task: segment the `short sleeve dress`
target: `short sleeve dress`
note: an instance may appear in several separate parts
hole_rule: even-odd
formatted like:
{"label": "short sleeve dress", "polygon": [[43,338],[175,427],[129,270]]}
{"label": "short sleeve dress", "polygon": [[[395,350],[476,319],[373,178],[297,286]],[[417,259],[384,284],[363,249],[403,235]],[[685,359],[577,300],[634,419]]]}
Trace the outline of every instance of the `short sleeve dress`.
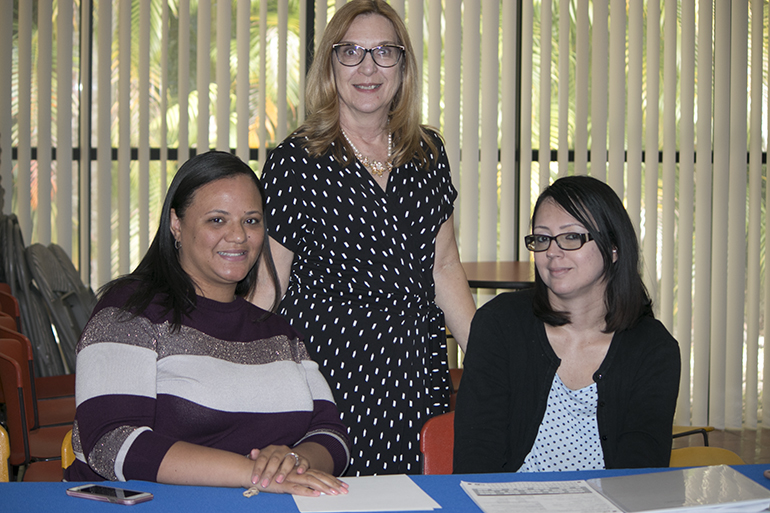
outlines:
{"label": "short sleeve dress", "polygon": [[319,158],[311,157],[303,146],[304,138],[289,137],[272,152],[264,166],[262,179],[266,190],[268,231],[271,237],[294,253],[290,282],[279,311],[305,337],[307,348],[329,383],[353,445],[348,475],[420,473],[419,431],[428,418],[448,410],[449,384],[443,314],[435,302],[433,274],[436,236],[442,224],[451,216],[457,192],[452,185],[447,157],[439,136],[430,132],[439,150],[426,168],[413,161],[392,170],[384,191],[358,160],[341,165],[329,153]]}

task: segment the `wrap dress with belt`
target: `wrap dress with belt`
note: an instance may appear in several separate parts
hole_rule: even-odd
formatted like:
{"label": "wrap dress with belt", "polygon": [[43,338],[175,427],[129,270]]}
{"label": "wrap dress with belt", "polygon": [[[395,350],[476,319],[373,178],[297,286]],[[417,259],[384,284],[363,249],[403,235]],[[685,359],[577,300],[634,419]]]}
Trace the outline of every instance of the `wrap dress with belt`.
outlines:
{"label": "wrap dress with belt", "polygon": [[433,274],[436,236],[442,224],[450,218],[457,193],[451,182],[448,160],[439,136],[430,132],[440,152],[431,156],[430,165],[420,166],[416,159],[392,170],[384,191],[360,162],[349,159],[343,166],[329,154],[314,159],[303,147],[304,138],[289,137],[271,153],[262,171],[267,200],[266,216],[269,236],[294,253],[290,281],[279,312],[305,336],[306,346],[330,385],[353,446],[348,475],[420,473],[419,431],[427,418],[447,411],[450,388],[443,314],[435,302]]}

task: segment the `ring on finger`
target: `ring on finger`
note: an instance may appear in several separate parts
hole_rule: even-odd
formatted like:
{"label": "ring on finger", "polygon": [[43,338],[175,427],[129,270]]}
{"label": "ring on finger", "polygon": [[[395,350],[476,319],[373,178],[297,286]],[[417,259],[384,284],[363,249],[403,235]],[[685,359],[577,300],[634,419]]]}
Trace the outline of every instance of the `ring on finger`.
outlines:
{"label": "ring on finger", "polygon": [[283,457],[285,458],[289,456],[293,456],[294,460],[294,467],[296,467],[300,465],[300,459],[299,455],[294,452],[289,452]]}

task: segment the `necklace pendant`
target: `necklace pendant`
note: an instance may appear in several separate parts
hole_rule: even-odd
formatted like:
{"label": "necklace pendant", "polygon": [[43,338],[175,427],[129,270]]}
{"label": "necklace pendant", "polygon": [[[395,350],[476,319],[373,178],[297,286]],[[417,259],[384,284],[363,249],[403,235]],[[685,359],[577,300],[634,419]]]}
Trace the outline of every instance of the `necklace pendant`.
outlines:
{"label": "necklace pendant", "polygon": [[389,166],[381,162],[378,161],[368,162],[367,168],[372,174],[378,177],[382,177],[384,173],[388,172],[390,171]]}
{"label": "necklace pendant", "polygon": [[367,157],[363,156],[350,139],[343,129],[342,133],[344,137],[353,150],[355,156],[371,174],[377,177],[382,177],[384,173],[389,173],[392,171],[393,165],[390,159],[392,150],[392,134],[388,133],[388,143],[387,160],[384,162],[371,160]]}

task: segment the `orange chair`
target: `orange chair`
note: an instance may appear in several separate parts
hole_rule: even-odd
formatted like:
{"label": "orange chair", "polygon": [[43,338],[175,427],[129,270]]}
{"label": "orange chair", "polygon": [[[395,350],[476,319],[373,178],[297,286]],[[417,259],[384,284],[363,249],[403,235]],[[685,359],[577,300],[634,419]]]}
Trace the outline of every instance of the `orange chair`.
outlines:
{"label": "orange chair", "polygon": [[0,311],[0,326],[3,326],[13,330],[17,330],[17,325],[15,320],[11,316],[4,312]]}
{"label": "orange chair", "polygon": [[[59,424],[69,422],[74,418],[75,374],[40,377],[34,377],[34,353],[32,345],[28,338],[14,330],[7,328],[2,322],[5,317],[0,316],[0,337],[17,340],[24,345],[26,357],[18,363],[22,366],[26,366],[30,377],[31,397],[35,421],[33,427]],[[5,402],[1,386],[0,388],[0,404]]]}
{"label": "orange chair", "polygon": [[462,368],[458,368],[454,369],[449,370],[452,387],[452,390],[450,396],[450,400],[449,411],[454,411],[456,402],[457,394],[462,376],[463,370]]}
{"label": "orange chair", "polygon": [[9,315],[4,312],[0,311],[0,327],[6,328],[10,330],[17,331],[16,323],[14,319]]}
{"label": "orange chair", "polygon": [[428,475],[435,474],[451,474],[453,469],[454,414],[454,413],[450,412],[430,418],[422,427],[420,438],[420,448],[422,455],[422,473]]}
{"label": "orange chair", "polygon": [[18,300],[12,295],[8,293],[0,291],[0,310],[11,316],[16,322],[16,329],[20,332],[22,331],[21,320],[21,314]]}
{"label": "orange chair", "polygon": [[55,460],[35,461],[31,463],[24,468],[22,481],[27,482],[61,482],[63,479],[63,471],[60,459]]}
{"label": "orange chair", "polygon": [[4,293],[12,294],[12,291],[11,287],[8,283],[0,282],[0,292],[6,292]]}
{"label": "orange chair", "polygon": [[463,372],[462,368],[449,369],[452,386],[452,391],[456,393],[459,389],[460,384]]}
{"label": "orange chair", "polygon": [[74,420],[76,407],[74,396],[38,401],[32,391],[32,380],[29,371],[26,345],[20,340],[9,338],[0,338],[0,352],[14,359],[20,367],[25,388],[25,408],[32,411],[31,429],[48,426],[66,424],[71,425]]}
{"label": "orange chair", "polygon": [[[10,442],[10,452],[9,463],[14,466],[28,466],[32,469],[31,463],[43,460],[58,460],[58,475],[49,476],[54,480],[61,480],[61,466],[60,459],[62,442],[67,432],[71,429],[71,425],[39,428],[35,430],[28,429],[32,422],[32,416],[25,406],[25,397],[26,389],[21,368],[15,359],[0,352],[0,382],[5,390],[6,402],[6,419]],[[46,468],[54,465],[45,465]],[[45,467],[41,465],[36,468]]]}
{"label": "orange chair", "polygon": [[[8,327],[11,329],[15,329],[16,324],[14,320],[4,312],[0,311],[0,326]],[[5,401],[3,391],[1,386],[0,388],[0,404],[3,404]]]}
{"label": "orange chair", "polygon": [[[32,462],[23,469],[23,481],[31,482],[34,481],[61,481],[63,476],[62,466],[58,461],[52,460],[50,461],[40,461]],[[0,482],[9,482],[13,476],[9,462],[10,448],[9,436],[6,430],[0,425],[0,462]],[[62,458],[65,455],[64,446],[62,448]],[[74,460],[74,453],[72,456]]]}
{"label": "orange chair", "polygon": [[57,482],[63,480],[63,473],[66,468],[74,462],[75,457],[72,445],[71,429],[65,436],[61,445],[61,456],[60,460],[36,461],[27,466],[23,475],[23,481],[28,482]]}
{"label": "orange chair", "polygon": [[70,430],[66,434],[62,442],[61,449],[61,460],[51,460],[34,462],[27,466],[23,475],[23,481],[32,482],[57,482],[63,480],[63,472],[74,462],[75,456],[72,445],[72,431]]}
{"label": "orange chair", "polygon": [[[32,386],[32,392],[35,399],[39,400],[75,396],[75,374],[64,374],[53,376],[35,377]],[[16,339],[24,343],[27,348],[27,354],[30,376],[35,376],[34,365],[34,351],[31,341],[24,335],[0,325],[0,338],[11,338]]]}

